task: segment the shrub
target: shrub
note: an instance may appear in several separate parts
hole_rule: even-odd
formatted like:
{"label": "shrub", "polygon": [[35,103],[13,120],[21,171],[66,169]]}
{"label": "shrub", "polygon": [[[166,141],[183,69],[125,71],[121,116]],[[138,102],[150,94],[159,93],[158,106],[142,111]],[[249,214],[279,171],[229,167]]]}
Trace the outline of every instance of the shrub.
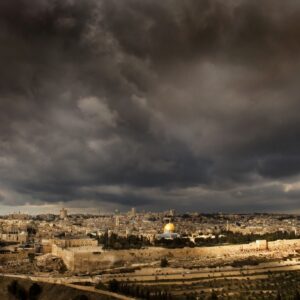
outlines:
{"label": "shrub", "polygon": [[13,280],[8,286],[7,289],[9,293],[10,294],[16,298],[16,299],[21,300],[26,300],[27,298],[27,294],[25,289],[19,284],[17,280]]}
{"label": "shrub", "polygon": [[111,281],[110,279],[108,286],[109,286],[109,290],[113,292],[118,292],[119,290],[119,283],[116,279],[112,279]]}
{"label": "shrub", "polygon": [[89,298],[85,295],[79,295],[74,298],[72,299],[75,300],[89,300]]}
{"label": "shrub", "polygon": [[42,287],[37,283],[33,283],[30,288],[29,291],[29,300],[35,300],[39,298],[37,297],[41,294],[42,290]]}
{"label": "shrub", "polygon": [[168,260],[166,258],[162,258],[160,264],[161,267],[164,268],[168,266],[169,264]]}

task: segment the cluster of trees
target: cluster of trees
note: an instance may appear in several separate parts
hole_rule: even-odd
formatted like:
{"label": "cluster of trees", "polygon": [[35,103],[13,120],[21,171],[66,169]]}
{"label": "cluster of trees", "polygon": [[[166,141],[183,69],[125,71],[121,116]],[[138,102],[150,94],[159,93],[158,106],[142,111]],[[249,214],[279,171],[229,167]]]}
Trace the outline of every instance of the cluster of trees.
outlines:
{"label": "cluster of trees", "polygon": [[42,292],[42,287],[37,283],[33,283],[30,287],[28,292],[17,280],[13,280],[7,287],[8,293],[18,300],[38,300],[39,297]]}
{"label": "cluster of trees", "polygon": [[254,266],[259,265],[259,264],[267,261],[267,259],[263,257],[264,258],[253,257],[251,256],[245,259],[239,260],[235,260],[231,263],[229,264],[233,267],[237,267],[250,266]]}
{"label": "cluster of trees", "polygon": [[36,235],[37,231],[37,230],[34,226],[30,225],[27,227],[27,232],[29,236],[34,235]]}
{"label": "cluster of trees", "polygon": [[[293,298],[290,299],[292,300],[300,300],[300,293],[297,291],[296,291]],[[276,300],[282,300],[283,298],[283,297],[280,291],[278,291],[277,295]]]}
{"label": "cluster of trees", "polygon": [[[278,291],[276,296],[275,297],[270,295],[264,295],[264,293],[252,295],[253,296],[247,295],[243,295],[245,296],[239,295],[233,296],[229,299],[239,300],[246,299],[270,299],[281,300],[285,299],[296,300],[300,300],[300,295],[299,291],[295,291],[294,296],[287,297],[282,295],[283,294],[279,291]],[[206,293],[201,294],[195,293],[185,294],[185,300],[197,300],[202,299],[211,300],[224,299],[224,295],[220,294],[219,295],[213,290],[210,294],[206,295],[204,294]]]}
{"label": "cluster of trees", "polygon": [[[28,291],[16,280],[14,280],[7,286],[7,290],[10,296],[17,300],[38,300],[41,295],[42,291],[42,287],[37,283],[33,283],[30,287]],[[76,297],[71,300],[89,300],[89,298],[85,295],[77,295]]]}
{"label": "cluster of trees", "polygon": [[155,240],[154,245],[158,247],[163,247],[173,249],[177,248],[190,247],[195,247],[195,244],[187,238],[181,237],[180,238],[168,239],[164,239],[164,238],[157,240]]}
{"label": "cluster of trees", "polygon": [[151,245],[150,241],[146,238],[141,236],[141,237],[133,235],[130,235],[126,237],[120,236],[114,233],[110,234],[106,233],[104,234],[98,238],[99,243],[102,244],[104,249],[113,249],[117,250],[126,249],[141,249],[142,247],[146,247]]}
{"label": "cluster of trees", "polygon": [[[180,237],[172,239],[163,239],[155,240],[154,246],[169,248],[171,249],[187,247],[204,246],[213,246],[223,244],[241,244],[253,242],[259,239],[263,239],[271,241],[282,239],[291,239],[300,238],[300,237],[293,232],[285,232],[279,231],[271,233],[267,233],[262,235],[256,234],[250,234],[234,233],[230,231],[226,231],[221,233],[221,238],[217,234],[215,238],[196,238],[194,243],[190,239],[186,237]],[[102,244],[104,249],[112,249],[116,250],[129,249],[140,249],[144,247],[153,246],[148,238],[140,236],[130,235],[126,237],[122,236],[119,236],[113,232],[110,236],[107,232],[98,238],[99,243]]]}
{"label": "cluster of trees", "polygon": [[[156,287],[146,286],[140,286],[132,284],[125,282],[120,282],[115,279],[108,282],[108,290],[112,292],[119,293],[136,298],[140,299],[151,300],[170,300],[175,299],[169,291],[164,289],[160,289]],[[185,294],[184,296],[186,300],[195,300],[202,296],[205,297],[205,294],[193,293]],[[219,299],[217,293],[213,290],[211,294],[204,299],[210,300],[214,300]]]}
{"label": "cluster of trees", "polygon": [[165,239],[163,238],[155,241],[154,244],[155,246],[169,248],[173,249],[177,248],[201,246],[213,246],[223,244],[245,244],[253,242],[260,239],[264,239],[269,241],[273,241],[283,239],[291,239],[300,238],[293,232],[285,232],[279,231],[271,233],[267,233],[262,235],[256,234],[247,234],[245,235],[241,233],[234,233],[230,231],[220,233],[221,237],[220,238],[217,234],[215,238],[196,238],[194,243],[187,237],[183,237],[171,239]]}
{"label": "cluster of trees", "polygon": [[262,239],[270,241],[273,241],[283,239],[291,239],[300,238],[293,232],[285,232],[279,231],[271,233],[267,233],[262,235],[256,234],[248,234],[244,235],[241,233],[234,233],[230,231],[225,231],[227,232],[223,232],[221,237],[216,236],[214,239],[210,239],[198,238],[195,239],[195,245],[198,246],[212,246],[220,244],[241,244],[253,242],[257,240]]}
{"label": "cluster of trees", "polygon": [[170,292],[166,290],[159,289],[151,287],[134,285],[133,284],[129,284],[126,282],[120,282],[115,279],[109,281],[108,288],[111,292],[119,293],[127,295],[136,298],[148,300],[172,300],[173,298]]}

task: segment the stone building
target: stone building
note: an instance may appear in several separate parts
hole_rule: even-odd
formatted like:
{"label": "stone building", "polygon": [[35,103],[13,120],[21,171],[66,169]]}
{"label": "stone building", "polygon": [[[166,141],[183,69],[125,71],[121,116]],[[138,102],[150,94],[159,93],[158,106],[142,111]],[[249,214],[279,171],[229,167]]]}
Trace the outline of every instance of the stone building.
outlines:
{"label": "stone building", "polygon": [[14,232],[8,232],[0,233],[0,240],[2,240],[8,242],[15,242],[23,244],[27,242],[28,240],[28,233],[24,231],[20,232],[12,231]]}

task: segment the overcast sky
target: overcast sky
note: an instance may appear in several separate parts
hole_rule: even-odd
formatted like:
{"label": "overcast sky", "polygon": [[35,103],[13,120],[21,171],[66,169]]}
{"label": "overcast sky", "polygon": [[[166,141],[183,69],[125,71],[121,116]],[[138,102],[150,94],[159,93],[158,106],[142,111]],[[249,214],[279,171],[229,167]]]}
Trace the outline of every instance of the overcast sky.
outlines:
{"label": "overcast sky", "polygon": [[0,0],[0,209],[7,211],[21,208],[34,210],[64,206],[85,210],[95,207],[104,211],[116,209],[127,210],[134,206],[139,210],[160,210],[174,208],[180,211],[271,212],[300,212],[300,2],[295,0],[60,0]]}

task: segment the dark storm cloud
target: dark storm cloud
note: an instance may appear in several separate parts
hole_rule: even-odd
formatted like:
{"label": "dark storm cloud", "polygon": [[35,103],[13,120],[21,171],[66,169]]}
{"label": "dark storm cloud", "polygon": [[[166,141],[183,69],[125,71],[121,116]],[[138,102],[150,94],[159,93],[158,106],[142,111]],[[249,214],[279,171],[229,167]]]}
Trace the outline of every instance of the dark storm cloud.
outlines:
{"label": "dark storm cloud", "polygon": [[38,0],[12,0],[0,2],[0,178],[1,200],[4,204],[41,203],[46,202],[113,203],[122,207],[136,205],[157,209],[172,206],[184,209],[243,210],[280,210],[289,205],[290,210],[296,209],[297,205],[300,144],[299,100],[300,6],[297,1],[211,1],[101,0]]}

